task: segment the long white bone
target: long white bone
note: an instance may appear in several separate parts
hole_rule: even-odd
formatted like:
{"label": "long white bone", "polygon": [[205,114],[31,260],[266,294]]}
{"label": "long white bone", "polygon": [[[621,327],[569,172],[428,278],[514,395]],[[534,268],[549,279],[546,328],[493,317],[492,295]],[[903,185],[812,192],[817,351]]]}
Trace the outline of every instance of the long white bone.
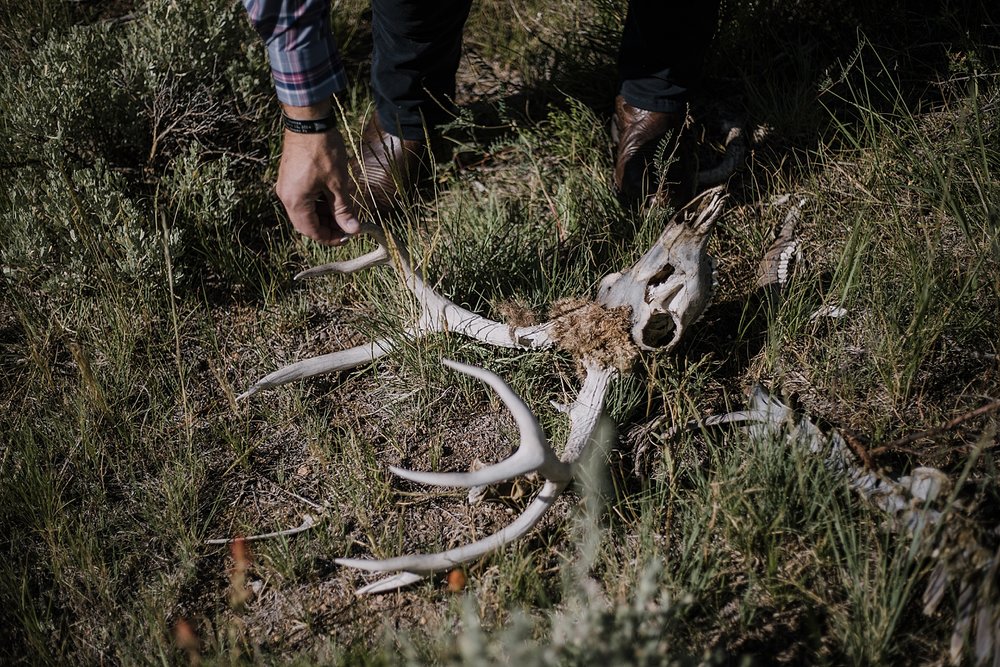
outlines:
{"label": "long white bone", "polygon": [[316,520],[311,514],[304,514],[303,519],[300,525],[294,528],[247,536],[240,538],[235,537],[229,538],[215,538],[205,540],[205,544],[212,545],[219,545],[230,544],[240,539],[248,542],[264,540],[279,537],[285,537],[292,536],[307,531],[316,525]]}

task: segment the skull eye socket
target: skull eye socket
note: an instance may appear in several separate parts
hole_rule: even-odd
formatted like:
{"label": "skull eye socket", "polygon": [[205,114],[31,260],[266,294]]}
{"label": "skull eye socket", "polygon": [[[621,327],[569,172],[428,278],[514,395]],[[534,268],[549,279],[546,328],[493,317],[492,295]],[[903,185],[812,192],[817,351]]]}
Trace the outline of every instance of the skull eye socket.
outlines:
{"label": "skull eye socket", "polygon": [[671,276],[675,273],[675,269],[672,265],[668,264],[650,278],[648,286],[655,286],[663,283]]}
{"label": "skull eye socket", "polygon": [[650,278],[646,285],[645,295],[647,303],[651,302],[656,287],[662,284],[670,278],[675,272],[675,268],[671,265],[668,264]]}

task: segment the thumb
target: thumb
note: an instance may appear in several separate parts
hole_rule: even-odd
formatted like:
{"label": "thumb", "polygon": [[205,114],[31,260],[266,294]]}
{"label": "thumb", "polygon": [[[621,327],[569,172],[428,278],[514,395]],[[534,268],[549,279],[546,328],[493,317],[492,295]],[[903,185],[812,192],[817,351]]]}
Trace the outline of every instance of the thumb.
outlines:
{"label": "thumb", "polygon": [[344,192],[335,190],[328,190],[328,196],[327,200],[330,204],[331,210],[334,220],[339,228],[347,235],[352,235],[357,234],[360,230],[360,224],[356,216],[352,198]]}

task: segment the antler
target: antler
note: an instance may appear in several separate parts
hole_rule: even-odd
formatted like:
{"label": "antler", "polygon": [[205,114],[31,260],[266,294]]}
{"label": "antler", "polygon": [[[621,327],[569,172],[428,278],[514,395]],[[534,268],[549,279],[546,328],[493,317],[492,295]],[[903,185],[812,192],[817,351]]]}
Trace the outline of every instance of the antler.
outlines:
{"label": "antler", "polygon": [[466,487],[483,486],[507,480],[517,476],[537,471],[547,479],[561,481],[569,480],[571,473],[568,465],[561,462],[546,440],[545,434],[537,420],[523,400],[496,374],[478,367],[445,359],[441,362],[448,367],[481,380],[494,390],[511,412],[520,431],[520,445],[514,454],[498,464],[467,473],[439,473],[412,471],[394,467],[389,468],[396,475],[421,484],[449,487]]}
{"label": "antler", "polygon": [[[555,452],[530,408],[502,379],[490,371],[445,359],[447,367],[477,378],[490,386],[510,410],[520,431],[519,447],[508,459],[468,474],[421,472],[392,467],[393,474],[418,483],[450,487],[479,487],[534,472],[547,480],[538,494],[514,523],[481,540],[438,553],[412,555],[383,560],[337,559],[339,564],[369,571],[396,573],[357,591],[361,594],[392,590],[419,580],[431,572],[474,559],[518,539],[538,523],[572,479],[575,465],[590,443],[611,437],[612,429],[602,429],[604,400],[611,380],[630,366],[639,347],[674,346],[686,327],[702,314],[712,297],[713,265],[706,252],[707,240],[723,208],[724,196],[720,187],[703,193],[677,214],[654,245],[631,269],[604,278],[595,301],[573,300],[574,305],[544,324],[515,328],[472,313],[434,291],[413,267],[406,249],[382,229],[367,223],[361,230],[375,239],[379,248],[360,257],[309,269],[296,278],[357,271],[391,263],[422,310],[415,324],[403,332],[406,337],[417,338],[436,332],[457,332],[487,344],[509,348],[540,349],[557,344],[574,355],[586,374],[577,398],[570,406],[554,406],[570,416],[570,432],[561,457]],[[388,354],[396,343],[384,337],[367,344],[291,364],[257,381],[241,398],[273,386],[323,373],[353,368]]]}
{"label": "antler", "polygon": [[456,370],[478,378],[493,388],[511,412],[520,430],[520,445],[512,456],[499,463],[471,473],[424,473],[391,468],[394,473],[407,479],[431,485],[451,487],[471,487],[498,482],[532,472],[540,473],[547,481],[535,498],[515,521],[492,535],[472,543],[437,553],[405,556],[381,560],[342,558],[334,561],[341,565],[374,572],[397,572],[391,576],[357,590],[358,595],[388,591],[416,582],[433,572],[453,567],[457,564],[478,558],[516,540],[529,531],[547,512],[572,478],[574,465],[591,442],[608,437],[610,432],[601,428],[604,402],[610,380],[618,374],[615,369],[591,363],[586,365],[586,377],[576,401],[569,406],[555,406],[570,415],[571,428],[563,456],[560,460],[546,439],[538,420],[517,394],[496,373],[445,359],[444,364]]}
{"label": "antler", "polygon": [[[390,466],[394,474],[417,483],[448,487],[479,487],[535,472],[547,480],[544,486],[517,520],[494,534],[478,541],[435,554],[412,555],[383,560],[337,559],[340,565],[376,572],[397,572],[391,576],[359,589],[358,595],[393,590],[419,580],[432,572],[480,557],[518,539],[538,523],[573,477],[573,465],[599,430],[605,395],[610,381],[617,373],[615,369],[594,363],[586,364],[586,378],[577,399],[569,406],[555,406],[570,415],[571,428],[562,460],[554,451],[536,417],[520,397],[497,375],[487,370],[455,361],[443,360],[443,365],[483,381],[493,389],[512,413],[520,431],[520,444],[514,454],[497,464],[470,473],[440,473],[412,471]],[[361,232],[374,237],[379,247],[357,258],[311,268],[296,275],[297,279],[336,273],[347,274],[385,264],[393,264],[408,289],[420,304],[421,312],[416,324],[403,332],[405,336],[415,339],[434,332],[454,331],[494,346],[534,349],[549,347],[555,342],[552,322],[526,327],[511,327],[468,311],[434,291],[413,268],[406,249],[380,228],[366,223]],[[254,383],[240,398],[245,398],[263,389],[328,372],[351,369],[392,352],[394,345],[392,339],[382,338],[371,343],[297,362],[277,370]]]}
{"label": "antler", "polygon": [[[541,349],[552,345],[551,322],[525,327],[512,327],[481,316],[461,307],[436,292],[426,284],[419,272],[413,269],[406,249],[378,226],[364,222],[360,233],[372,236],[378,244],[377,249],[353,260],[332,263],[305,270],[296,275],[296,279],[309,278],[333,273],[348,274],[376,266],[393,263],[407,287],[421,306],[421,314],[415,326],[403,330],[404,336],[415,339],[432,333],[449,331],[459,333],[491,345],[510,348]],[[325,373],[352,369],[375,360],[391,351],[394,345],[392,339],[382,338],[373,342],[290,364],[260,379],[237,399],[244,399],[264,389]]]}

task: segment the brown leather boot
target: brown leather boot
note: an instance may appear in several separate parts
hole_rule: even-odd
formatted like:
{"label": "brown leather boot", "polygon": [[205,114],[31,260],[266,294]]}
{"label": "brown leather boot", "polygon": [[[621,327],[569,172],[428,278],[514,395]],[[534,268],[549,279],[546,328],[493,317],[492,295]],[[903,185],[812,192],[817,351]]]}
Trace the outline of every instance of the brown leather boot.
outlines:
{"label": "brown leather boot", "polygon": [[401,139],[383,130],[376,116],[365,127],[361,139],[360,161],[353,161],[351,165],[352,174],[357,184],[359,199],[358,205],[367,208],[373,216],[391,211],[415,193],[417,183],[424,170],[428,168],[428,154],[426,142]]}
{"label": "brown leather boot", "polygon": [[[646,204],[652,201],[680,205],[690,198],[690,178],[686,173],[688,161],[680,148],[680,137],[686,114],[648,111],[629,105],[620,94],[615,101],[615,110],[611,130],[612,138],[616,145],[616,160],[613,177],[615,188],[624,202]],[[668,165],[667,174],[656,174],[657,152],[664,137],[670,134],[671,138],[659,160]]]}

